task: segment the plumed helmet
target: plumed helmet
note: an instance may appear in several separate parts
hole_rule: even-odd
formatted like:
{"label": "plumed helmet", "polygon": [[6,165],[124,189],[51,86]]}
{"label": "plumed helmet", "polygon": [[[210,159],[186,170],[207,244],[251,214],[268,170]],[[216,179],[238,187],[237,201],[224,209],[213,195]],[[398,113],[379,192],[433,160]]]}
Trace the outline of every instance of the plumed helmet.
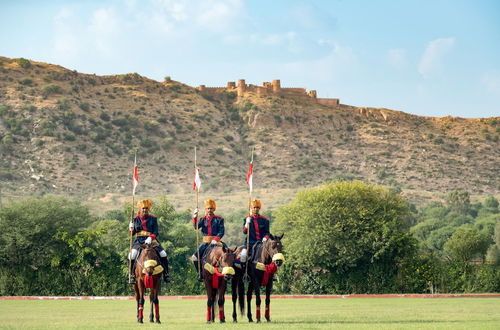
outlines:
{"label": "plumed helmet", "polygon": [[138,209],[142,209],[144,207],[148,207],[146,208],[151,209],[152,205],[152,202],[149,200],[140,200],[137,205]]}
{"label": "plumed helmet", "polygon": [[260,208],[262,208],[262,205],[260,200],[256,199],[255,200],[251,200],[250,205],[251,208],[256,207],[256,206]]}
{"label": "plumed helmet", "polygon": [[209,208],[210,207],[214,209],[214,210],[216,209],[216,205],[215,201],[211,199],[207,199],[204,203],[205,208]]}

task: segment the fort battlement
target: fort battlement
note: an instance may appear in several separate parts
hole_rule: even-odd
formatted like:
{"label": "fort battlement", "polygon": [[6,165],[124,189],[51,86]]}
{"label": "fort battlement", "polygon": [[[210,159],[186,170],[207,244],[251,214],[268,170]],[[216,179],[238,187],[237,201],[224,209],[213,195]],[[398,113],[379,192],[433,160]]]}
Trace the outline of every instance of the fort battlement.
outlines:
{"label": "fort battlement", "polygon": [[242,96],[246,93],[252,92],[258,95],[281,95],[285,97],[307,97],[315,101],[316,103],[331,107],[335,107],[339,105],[339,98],[317,98],[317,94],[316,90],[307,90],[306,88],[298,87],[281,87],[281,82],[277,79],[270,82],[263,82],[261,86],[250,84],[246,84],[245,79],[239,79],[237,82],[229,81],[226,87],[207,87],[204,85],[199,85],[198,90],[202,93],[211,94],[219,92],[230,91],[236,91],[238,96]]}

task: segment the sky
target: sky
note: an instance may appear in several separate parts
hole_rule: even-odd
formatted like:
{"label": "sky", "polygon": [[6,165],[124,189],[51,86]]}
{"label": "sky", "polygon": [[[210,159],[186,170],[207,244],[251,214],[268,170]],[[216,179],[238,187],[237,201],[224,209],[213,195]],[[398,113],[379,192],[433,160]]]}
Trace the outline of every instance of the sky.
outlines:
{"label": "sky", "polygon": [[280,78],[282,87],[300,87],[317,91],[320,98],[339,98],[342,104],[367,107],[381,107],[419,115],[441,117],[449,115],[470,118],[500,116],[500,1],[490,0],[255,0],[0,0],[0,56],[15,58],[24,57],[32,60],[57,64],[78,72],[106,75],[136,72],[149,78],[161,81],[166,77],[196,87],[202,84],[215,87],[226,86],[227,82],[245,78],[247,83],[258,85]]}

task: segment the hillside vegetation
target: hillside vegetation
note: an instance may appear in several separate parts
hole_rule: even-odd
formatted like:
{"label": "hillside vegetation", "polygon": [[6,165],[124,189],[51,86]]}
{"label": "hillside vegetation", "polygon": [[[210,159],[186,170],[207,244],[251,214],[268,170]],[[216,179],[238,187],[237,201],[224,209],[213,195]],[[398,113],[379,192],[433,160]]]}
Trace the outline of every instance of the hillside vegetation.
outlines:
{"label": "hillside vegetation", "polygon": [[392,187],[414,202],[422,202],[432,193],[464,188],[474,194],[498,194],[500,190],[498,171],[500,162],[500,117],[475,119],[422,117],[388,109],[360,108],[344,105],[333,108],[320,105],[306,97],[262,96],[247,92],[242,98],[229,91],[203,95],[196,89],[166,77],[164,83],[151,80],[136,73],[106,76],[79,73],[59,66],[26,60],[0,57],[0,178],[3,196],[20,196],[41,193],[102,197],[105,202],[118,202],[113,196],[129,197],[131,189],[131,172],[135,150],[138,156],[140,169],[139,194],[144,195],[172,194],[182,196],[192,194],[193,150],[197,145],[203,183],[203,193],[219,196],[240,196],[245,201],[245,177],[251,148],[255,147],[255,179],[256,195],[276,197],[277,192],[287,192],[341,178],[362,180]]}

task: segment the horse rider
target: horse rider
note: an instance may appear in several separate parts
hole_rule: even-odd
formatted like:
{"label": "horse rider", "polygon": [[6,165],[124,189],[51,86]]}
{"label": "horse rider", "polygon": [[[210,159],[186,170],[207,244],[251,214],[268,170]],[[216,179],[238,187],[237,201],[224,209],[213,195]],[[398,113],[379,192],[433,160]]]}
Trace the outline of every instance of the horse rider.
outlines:
{"label": "horse rider", "polygon": [[240,262],[242,263],[246,262],[247,258],[251,257],[252,247],[258,242],[266,242],[269,238],[269,219],[259,214],[262,206],[261,201],[257,199],[250,201],[251,215],[243,219],[243,233],[250,236],[247,237],[249,242],[248,246],[250,251],[247,251],[247,239],[245,239],[244,246],[239,256],[240,258]]}
{"label": "horse rider", "polygon": [[193,255],[191,259],[198,273],[198,281],[203,281],[201,272],[199,268],[198,257],[202,258],[205,251],[209,245],[222,245],[220,241],[224,234],[224,220],[221,216],[215,215],[216,205],[215,201],[211,199],[207,199],[204,203],[205,211],[205,215],[198,220],[198,209],[196,208],[193,212],[193,225],[195,229],[201,229],[203,237],[203,241]]}
{"label": "horse rider", "polygon": [[163,274],[163,278],[167,284],[172,281],[172,280],[169,274],[167,254],[157,239],[158,233],[158,223],[157,218],[149,213],[153,203],[149,200],[140,200],[137,205],[139,212],[137,216],[129,223],[129,232],[136,235],[133,242],[133,247],[130,254],[131,264],[130,270],[131,276],[130,284],[136,284],[135,273],[135,262],[138,255],[138,251],[142,244],[149,244],[156,243],[155,249],[158,253],[160,257],[160,262],[164,269]]}

